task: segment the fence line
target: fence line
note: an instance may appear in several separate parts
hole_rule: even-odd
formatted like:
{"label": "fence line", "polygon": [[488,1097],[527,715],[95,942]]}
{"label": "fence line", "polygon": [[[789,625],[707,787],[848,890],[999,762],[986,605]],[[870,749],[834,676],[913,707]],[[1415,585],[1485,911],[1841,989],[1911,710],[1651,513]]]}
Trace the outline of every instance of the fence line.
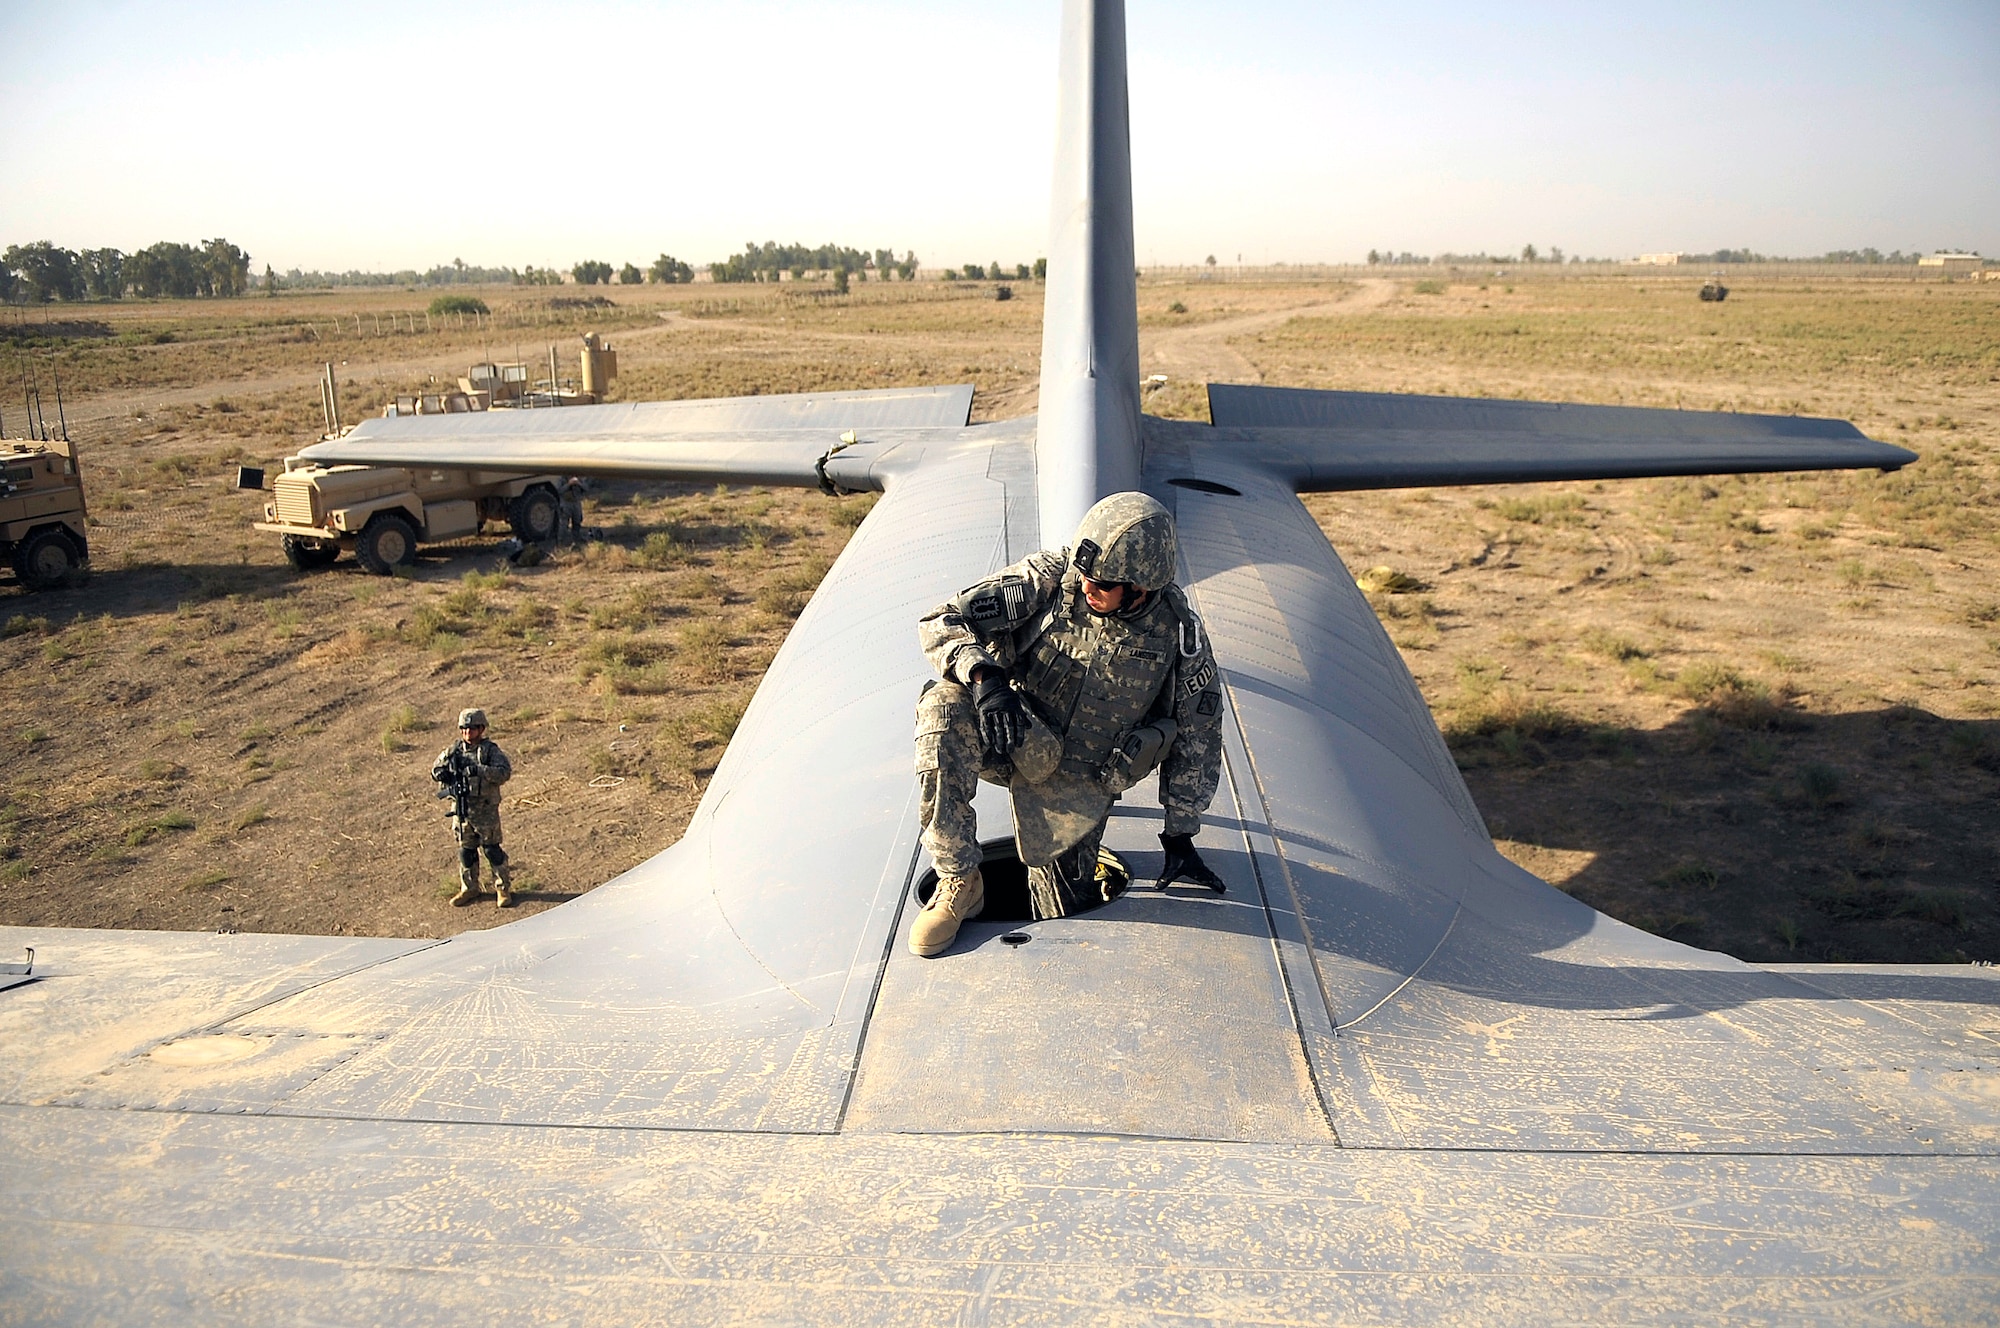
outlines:
{"label": "fence line", "polygon": [[[1723,281],[1849,280],[1946,283],[1967,278],[1909,264],[1786,262],[1650,265],[1622,262],[1523,263],[1501,260],[1489,263],[1275,264],[1146,264],[1137,268],[1140,282],[1284,284],[1372,279],[1533,282],[1615,278],[1697,281],[1719,275]],[[495,311],[433,315],[408,309],[290,319],[265,325],[273,331],[288,331],[320,343],[350,338],[427,335],[471,331],[485,336],[500,328],[571,328],[606,313],[633,313],[631,306],[553,308],[540,304],[525,304]],[[23,332],[41,326],[46,338],[76,338],[103,334],[75,331],[83,323],[102,327],[95,314],[142,307],[135,303],[93,302],[42,306],[0,305],[0,323]],[[867,302],[900,302],[932,298],[943,281],[942,269],[909,283],[865,283],[851,294]],[[740,302],[710,285],[715,295],[677,307],[696,316],[735,311]],[[968,294],[982,289],[982,282],[965,282]]]}
{"label": "fence line", "polygon": [[1706,279],[1718,273],[1725,280],[1854,278],[1889,281],[1946,281],[1955,279],[1914,264],[1858,264],[1795,262],[1652,265],[1618,262],[1556,263],[1525,263],[1502,260],[1490,263],[1277,264],[1265,265],[1143,265],[1138,269],[1140,281],[1159,280],[1278,283],[1371,279],[1433,280],[1441,278],[1474,279],[1501,276],[1509,280],[1561,280],[1605,277]]}

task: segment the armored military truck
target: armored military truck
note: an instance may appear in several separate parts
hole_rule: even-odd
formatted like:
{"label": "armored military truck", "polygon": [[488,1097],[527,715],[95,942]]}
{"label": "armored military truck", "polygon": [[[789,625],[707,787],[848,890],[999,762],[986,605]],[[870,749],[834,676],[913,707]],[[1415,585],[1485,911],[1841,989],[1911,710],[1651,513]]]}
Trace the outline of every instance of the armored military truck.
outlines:
{"label": "armored military truck", "polygon": [[31,590],[46,590],[69,584],[88,559],[85,498],[72,444],[62,441],[29,442],[0,440],[0,557],[12,563],[20,583]]}
{"label": "armored military truck", "polygon": [[[330,566],[347,550],[370,572],[383,575],[414,561],[419,546],[479,534],[490,523],[506,524],[523,542],[544,543],[554,539],[559,510],[558,476],[512,474],[454,468],[413,468],[342,465],[327,466],[293,457],[271,481],[273,500],[264,506],[265,520],[253,523],[254,530],[280,535],[286,560],[300,572]],[[263,489],[262,469],[243,468],[238,477],[239,488]]]}

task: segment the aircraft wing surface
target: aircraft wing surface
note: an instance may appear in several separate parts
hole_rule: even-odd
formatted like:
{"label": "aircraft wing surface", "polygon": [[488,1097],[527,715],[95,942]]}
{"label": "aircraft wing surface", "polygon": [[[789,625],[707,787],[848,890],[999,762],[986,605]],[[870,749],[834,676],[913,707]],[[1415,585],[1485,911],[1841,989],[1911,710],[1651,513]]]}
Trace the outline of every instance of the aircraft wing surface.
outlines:
{"label": "aircraft wing surface", "polygon": [[[1216,431],[1152,430],[1143,482],[1177,514],[1184,582],[1212,637],[1226,684],[1224,781],[1199,841],[1230,891],[1136,891],[1081,918],[974,920],[945,957],[919,961],[904,944],[922,871],[908,738],[924,669],[911,624],[926,607],[1041,543],[1029,420],[878,447],[851,477],[886,489],[775,658],[683,838],[659,856],[565,907],[442,943],[5,930],[0,941],[37,947],[39,981],[0,993],[1,1280],[16,1321],[231,1322],[533,1319],[887,1322],[1173,1317],[1208,1322],[1710,1318],[1975,1321],[1996,1303],[2000,981],[1986,969],[1756,967],[1649,936],[1595,913],[1500,858],[1393,646],[1283,476],[1250,463]],[[1158,868],[1159,805],[1145,784],[1116,809],[1106,841],[1146,879]],[[978,808],[986,837],[1008,834],[1005,803],[988,793]]]}
{"label": "aircraft wing surface", "polygon": [[[440,942],[0,929],[0,944],[36,948],[35,980],[0,991],[0,1324],[1249,1323],[1992,1322],[2000,1281],[2000,980],[1990,968],[1753,966],[1634,931],[1537,880],[1499,855],[1396,648],[1296,495],[1308,489],[1903,463],[1838,422],[1218,388],[1214,427],[1140,417],[1122,4],[1066,4],[1039,419],[967,426],[968,388],[371,420],[314,458],[881,489],[768,669],[683,836],[658,856],[561,908]],[[986,912],[930,960],[906,946],[925,869],[910,737],[926,669],[913,624],[952,593],[1038,548],[1063,544],[1090,502],[1139,485],[1175,512],[1182,584],[1214,645],[1223,691],[1222,781],[1198,840],[1228,891],[1136,889],[1081,916],[1031,922],[994,859]],[[1115,806],[1104,839],[1144,883],[1159,871],[1162,812],[1150,781]],[[974,806],[985,842],[1011,837],[1004,790],[986,787]]]}
{"label": "aircraft wing surface", "polygon": [[1212,422],[1219,436],[1289,478],[1297,492],[1869,467],[1892,470],[1917,459],[1913,452],[1868,439],[1849,422],[1833,419],[1467,398],[1211,384],[1208,389]]}
{"label": "aircraft wing surface", "polygon": [[912,431],[958,430],[968,422],[974,388],[959,385],[530,409],[369,419],[339,438],[302,448],[301,456],[320,463],[464,467],[524,473],[564,473],[720,483],[810,485],[821,482],[820,462],[841,447],[843,433],[865,434],[872,441],[909,436]]}

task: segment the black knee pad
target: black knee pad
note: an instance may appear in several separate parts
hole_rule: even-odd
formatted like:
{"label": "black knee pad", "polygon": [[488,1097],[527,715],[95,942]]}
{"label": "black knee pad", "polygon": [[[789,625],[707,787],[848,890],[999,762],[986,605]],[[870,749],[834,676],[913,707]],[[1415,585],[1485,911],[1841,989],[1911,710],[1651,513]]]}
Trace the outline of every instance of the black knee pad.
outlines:
{"label": "black knee pad", "polygon": [[476,870],[478,862],[478,849],[474,846],[463,846],[460,851],[460,858],[461,866],[468,870]]}
{"label": "black knee pad", "polygon": [[496,868],[505,865],[508,860],[508,856],[500,845],[495,844],[484,847],[489,864]]}

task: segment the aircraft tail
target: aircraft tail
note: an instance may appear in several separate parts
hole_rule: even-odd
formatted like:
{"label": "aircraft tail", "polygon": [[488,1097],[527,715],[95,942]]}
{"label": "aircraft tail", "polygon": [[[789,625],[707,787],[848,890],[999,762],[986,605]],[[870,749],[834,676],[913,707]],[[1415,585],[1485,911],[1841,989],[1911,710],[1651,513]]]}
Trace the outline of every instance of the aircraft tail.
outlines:
{"label": "aircraft tail", "polygon": [[1123,0],[1066,0],[1063,19],[1058,126],[1054,172],[1036,459],[1041,543],[1054,547],[1067,539],[1091,504],[1108,493],[1137,488],[1140,470],[1139,370],[1124,13]]}

